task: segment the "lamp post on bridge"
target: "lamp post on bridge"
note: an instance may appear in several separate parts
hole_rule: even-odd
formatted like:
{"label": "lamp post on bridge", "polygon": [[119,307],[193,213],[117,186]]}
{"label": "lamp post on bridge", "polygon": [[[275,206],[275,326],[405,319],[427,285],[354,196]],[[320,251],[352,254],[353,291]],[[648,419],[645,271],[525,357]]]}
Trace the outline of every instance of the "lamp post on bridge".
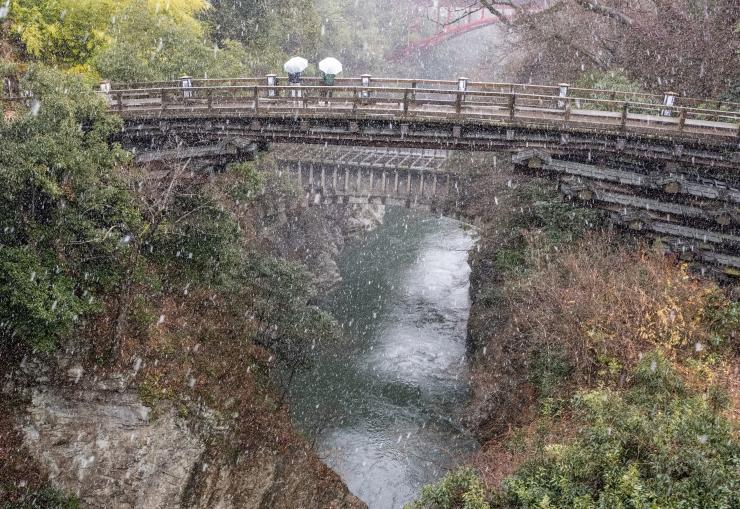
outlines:
{"label": "lamp post on bridge", "polygon": [[458,90],[461,92],[465,92],[468,84],[469,78],[465,77],[459,77],[458,80]]}
{"label": "lamp post on bridge", "polygon": [[277,74],[266,74],[266,83],[269,88],[267,93],[268,97],[274,97],[278,94],[275,88],[274,88],[277,84]]}
{"label": "lamp post on bridge", "polygon": [[676,92],[668,91],[670,92],[665,92],[664,96],[663,105],[669,107],[661,111],[661,116],[672,117],[672,108],[678,95]]}
{"label": "lamp post on bridge", "polygon": [[107,104],[110,105],[112,101],[111,96],[111,82],[108,80],[101,80],[99,86],[99,90],[100,94],[104,96]]}
{"label": "lamp post on bridge", "polygon": [[[563,97],[564,98],[568,96],[568,92],[570,85],[567,83],[561,83],[557,86],[559,86],[559,97]],[[558,108],[564,108],[565,104],[565,100],[558,100]]]}
{"label": "lamp post on bridge", "polygon": [[182,90],[183,88],[183,98],[192,98],[192,91],[188,89],[192,88],[192,78],[187,75],[180,77],[181,85]]}

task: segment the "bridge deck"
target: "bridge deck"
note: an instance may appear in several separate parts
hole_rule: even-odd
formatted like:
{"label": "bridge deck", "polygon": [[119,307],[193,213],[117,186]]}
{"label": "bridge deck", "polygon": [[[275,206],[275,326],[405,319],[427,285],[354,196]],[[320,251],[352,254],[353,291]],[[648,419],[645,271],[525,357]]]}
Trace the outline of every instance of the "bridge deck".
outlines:
{"label": "bridge deck", "polygon": [[[389,86],[308,86],[298,87],[207,84],[195,87],[153,86],[149,88],[114,89],[109,98],[111,109],[127,119],[175,117],[213,117],[246,116],[264,118],[325,118],[330,120],[360,118],[400,122],[449,121],[465,125],[488,124],[512,124],[555,127],[562,131],[584,129],[629,132],[652,136],[702,140],[736,140],[740,132],[740,106],[733,103],[720,104],[721,109],[691,106],[666,106],[657,102],[655,96],[637,97],[637,101],[610,99],[601,97],[617,97],[617,92],[603,91],[600,97],[593,93],[562,97],[545,88],[544,93],[503,92],[505,85],[488,86],[479,83],[475,90],[460,90],[448,88],[428,88]],[[701,104],[694,100],[686,99],[683,104]],[[511,91],[522,85],[509,85]]]}

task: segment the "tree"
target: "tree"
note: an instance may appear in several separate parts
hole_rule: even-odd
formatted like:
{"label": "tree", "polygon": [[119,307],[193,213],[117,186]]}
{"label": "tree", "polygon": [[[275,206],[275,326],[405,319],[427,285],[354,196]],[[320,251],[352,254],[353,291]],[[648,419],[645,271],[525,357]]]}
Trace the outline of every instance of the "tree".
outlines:
{"label": "tree", "polygon": [[95,76],[96,70],[92,64],[98,58],[104,64],[103,75],[111,69],[117,70],[124,65],[131,74],[147,75],[156,74],[156,65],[163,66],[163,73],[177,71],[189,65],[208,70],[221,64],[226,66],[228,71],[234,71],[234,62],[241,62],[243,56],[235,45],[227,43],[225,53],[202,41],[207,38],[203,27],[195,17],[209,5],[203,0],[172,0],[165,2],[155,0],[14,0],[10,10],[13,31],[31,56],[45,63],[81,71]]}
{"label": "tree", "polygon": [[0,203],[0,321],[4,347],[21,346],[47,351],[74,330],[86,317],[100,309],[98,297],[101,293],[114,287],[119,280],[121,256],[126,251],[128,240],[139,226],[138,217],[125,188],[117,177],[115,168],[127,158],[122,151],[108,143],[109,136],[119,129],[119,121],[107,115],[105,105],[81,80],[34,65],[22,81],[22,89],[32,95],[29,110],[22,116],[11,121],[0,120],[0,178],[3,182]]}
{"label": "tree", "polygon": [[[731,88],[737,77],[736,51],[740,48],[740,37],[732,31],[738,22],[740,14],[734,1],[698,2],[691,0],[652,0],[646,3],[615,0],[560,0],[543,5],[539,2],[497,2],[479,0],[480,5],[497,15],[511,28],[515,43],[515,56],[511,62],[517,79],[544,81],[576,80],[583,71],[624,69],[630,78],[646,89],[661,92],[671,89],[681,94],[708,97],[717,97]],[[510,20],[501,15],[500,6],[514,7],[518,14]]]}
{"label": "tree", "polygon": [[84,66],[97,50],[109,43],[107,29],[117,8],[115,0],[13,0],[10,11],[13,24],[13,32],[18,36],[30,55],[47,63],[67,67]]}
{"label": "tree", "polygon": [[285,386],[289,387],[297,370],[308,367],[311,363],[311,352],[316,341],[335,339],[339,334],[337,326],[331,315],[308,303],[315,294],[310,273],[302,266],[298,264],[250,253],[244,260],[233,279],[234,302],[241,307],[250,309],[259,324],[259,331],[255,341],[275,353],[287,369],[288,377]]}
{"label": "tree", "polygon": [[282,65],[287,58],[296,54],[302,55],[309,59],[316,59],[320,22],[313,2],[309,0],[290,1],[286,0],[267,1],[263,0],[213,0],[211,9],[203,12],[201,17],[209,27],[216,41],[221,45],[230,40],[237,41],[245,47],[248,53],[247,61],[252,72],[263,73],[282,70]]}
{"label": "tree", "polygon": [[173,79],[183,75],[217,77],[235,77],[241,75],[247,56],[240,44],[226,40],[221,48],[205,40],[200,26],[192,19],[188,22],[180,22],[178,18],[150,7],[148,0],[132,0],[129,5],[118,14],[116,24],[110,29],[111,43],[96,55],[94,64],[99,73],[108,79],[116,81],[139,81]]}

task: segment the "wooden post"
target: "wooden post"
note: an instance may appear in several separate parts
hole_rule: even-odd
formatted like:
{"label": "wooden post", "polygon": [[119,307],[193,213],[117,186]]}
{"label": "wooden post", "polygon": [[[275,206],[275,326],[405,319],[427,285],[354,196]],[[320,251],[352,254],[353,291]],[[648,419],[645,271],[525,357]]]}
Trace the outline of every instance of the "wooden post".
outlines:
{"label": "wooden post", "polygon": [[412,94],[412,102],[415,101],[416,95],[417,82],[415,81],[414,80],[411,84]]}
{"label": "wooden post", "polygon": [[259,91],[259,90],[258,86],[255,86],[253,90],[254,112],[258,111]]}
{"label": "wooden post", "polygon": [[571,107],[572,107],[570,98],[566,98],[565,101],[564,115],[564,119],[566,122],[570,120],[571,112]]}
{"label": "wooden post", "polygon": [[405,88],[404,92],[403,103],[403,113],[405,116],[408,112],[408,102],[409,90]]}
{"label": "wooden post", "polygon": [[[117,96],[117,104],[119,113],[123,111],[123,93],[122,91],[118,91]],[[164,95],[162,98],[162,109],[164,109]]]}
{"label": "wooden post", "polygon": [[511,95],[510,93],[508,100],[509,118],[513,121],[515,117],[515,109],[516,95],[512,93]]}
{"label": "wooden post", "polygon": [[213,89],[212,88],[208,88],[206,92],[207,96],[207,108],[209,111],[212,110],[212,93]]}
{"label": "wooden post", "polygon": [[622,107],[621,118],[621,127],[622,129],[626,128],[626,124],[629,107],[629,102],[625,101]]}
{"label": "wooden post", "polygon": [[358,104],[358,91],[356,90],[354,91],[353,92],[352,111],[354,113],[356,113]]}
{"label": "wooden post", "polygon": [[457,114],[461,113],[462,93],[458,91],[456,94],[455,106],[455,110]]}

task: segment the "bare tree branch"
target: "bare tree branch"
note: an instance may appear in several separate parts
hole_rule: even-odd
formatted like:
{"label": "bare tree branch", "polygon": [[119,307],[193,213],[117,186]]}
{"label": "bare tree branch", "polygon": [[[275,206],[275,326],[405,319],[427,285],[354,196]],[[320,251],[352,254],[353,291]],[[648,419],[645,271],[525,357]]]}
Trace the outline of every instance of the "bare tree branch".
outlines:
{"label": "bare tree branch", "polygon": [[[494,15],[499,18],[500,21],[506,25],[510,25],[511,24],[508,18],[499,10],[498,10],[490,0],[479,0],[482,5],[490,12]],[[517,9],[512,3],[508,3],[506,4]],[[502,2],[497,2],[498,4]]]}
{"label": "bare tree branch", "polygon": [[600,4],[598,0],[574,0],[580,5],[589,10],[593,11],[594,13],[614,19],[626,26],[632,26],[635,22],[628,16],[614,8]]}

